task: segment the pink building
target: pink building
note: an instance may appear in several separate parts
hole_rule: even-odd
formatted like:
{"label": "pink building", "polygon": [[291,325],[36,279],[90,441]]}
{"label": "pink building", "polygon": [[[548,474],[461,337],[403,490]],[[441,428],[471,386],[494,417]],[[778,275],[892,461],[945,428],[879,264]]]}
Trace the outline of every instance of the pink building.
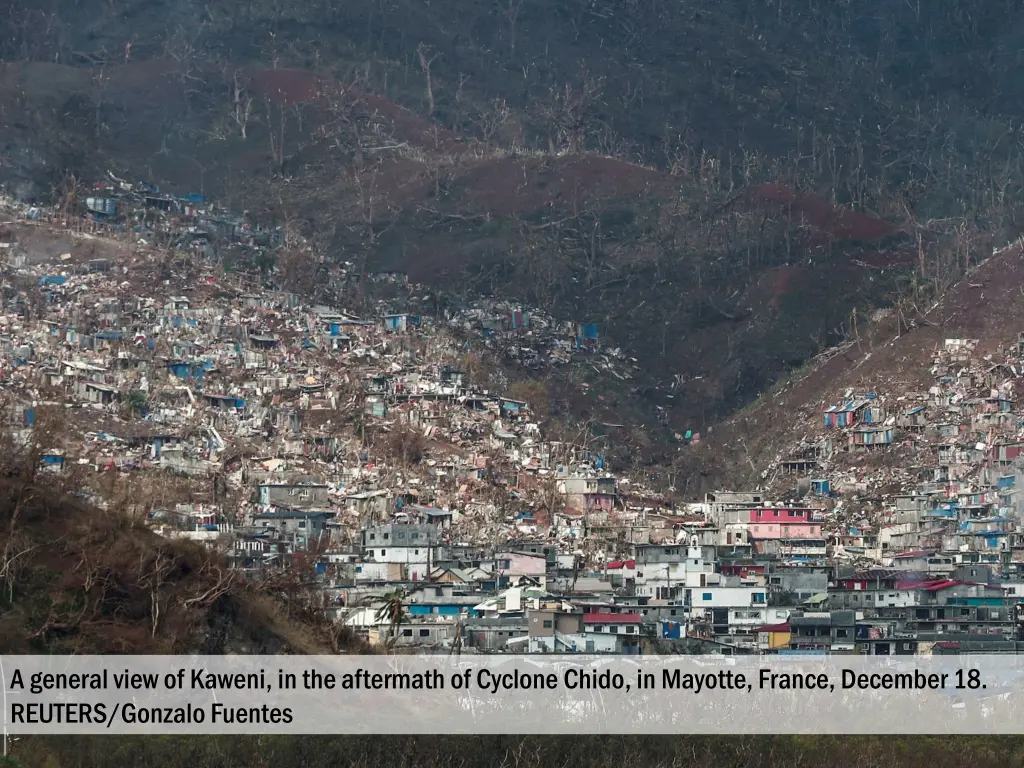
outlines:
{"label": "pink building", "polygon": [[495,570],[499,573],[510,577],[527,576],[542,580],[546,573],[546,559],[544,555],[510,551],[496,553]]}
{"label": "pink building", "polygon": [[757,524],[749,524],[749,535],[753,539],[807,538],[822,538],[822,523],[771,523]]}
{"label": "pink building", "polygon": [[754,508],[750,510],[750,520],[748,528],[750,537],[757,539],[803,538],[818,538],[822,537],[823,513],[819,510],[807,508],[776,508]]}

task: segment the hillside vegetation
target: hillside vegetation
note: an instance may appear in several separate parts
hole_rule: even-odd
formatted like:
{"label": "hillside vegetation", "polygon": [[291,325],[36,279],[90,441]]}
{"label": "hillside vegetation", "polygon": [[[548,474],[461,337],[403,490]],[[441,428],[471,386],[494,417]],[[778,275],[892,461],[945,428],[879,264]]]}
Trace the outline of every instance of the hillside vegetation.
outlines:
{"label": "hillside vegetation", "polygon": [[[934,8],[912,3],[707,0],[654,7],[631,0],[508,0],[457,6],[444,2],[290,2],[222,0],[205,4],[127,0],[88,9],[67,0],[10,3],[0,78],[3,182],[23,196],[47,196],[51,186],[90,179],[109,168],[181,191],[201,191],[310,236],[326,263],[407,272],[456,303],[478,295],[500,295],[578,322],[597,322],[605,342],[641,360],[646,380],[596,389],[573,405],[576,417],[633,424],[645,434],[637,450],[653,461],[668,462],[673,432],[708,428],[828,345],[849,338],[857,314],[897,303],[916,313],[1019,228],[1022,173],[1019,120],[1024,92],[1013,74],[1024,18],[1016,2],[952,0]],[[374,293],[333,284],[298,280],[294,288],[369,308]]]}
{"label": "hillside vegetation", "polygon": [[193,542],[163,538],[150,530],[143,520],[127,515],[114,500],[106,510],[94,507],[81,500],[74,472],[59,476],[40,468],[38,455],[46,440],[41,426],[25,449],[5,441],[0,488],[0,648],[5,653],[121,653],[125,654],[318,653],[361,650],[361,645],[345,638],[304,598],[302,562],[271,581],[247,582],[239,572],[229,570],[219,553]]}

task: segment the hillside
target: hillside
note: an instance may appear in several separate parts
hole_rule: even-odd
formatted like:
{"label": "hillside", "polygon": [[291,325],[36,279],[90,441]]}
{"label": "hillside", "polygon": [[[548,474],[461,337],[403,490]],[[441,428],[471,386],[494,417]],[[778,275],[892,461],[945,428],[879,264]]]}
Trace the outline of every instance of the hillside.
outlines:
{"label": "hillside", "polygon": [[[705,430],[829,346],[849,339],[852,317],[912,296],[920,305],[950,285],[996,243],[1015,236],[1019,221],[1020,151],[1013,128],[1022,101],[1008,62],[1024,24],[1015,4],[953,2],[927,17],[909,4],[879,2],[863,5],[706,2],[645,12],[628,0],[542,4],[527,0],[451,10],[443,3],[268,3],[221,0],[191,14],[181,4],[124,2],[85,13],[74,3],[52,0],[43,16],[28,2],[12,5],[13,32],[3,47],[1,182],[23,199],[40,199],[92,182],[109,170],[180,192],[198,192],[307,236],[328,265],[354,264],[360,272],[400,271],[437,292],[447,307],[490,296],[518,301],[565,321],[597,324],[603,343],[639,360],[643,381],[599,387],[573,404],[575,418],[631,424],[644,434],[642,458],[664,465],[675,433]],[[322,300],[338,298],[339,283],[326,279],[308,287]],[[344,301],[373,301],[373,286],[364,284]]]}
{"label": "hillside", "polygon": [[[849,392],[871,392],[908,405],[935,384],[936,374],[944,370],[934,362],[949,338],[975,341],[970,357],[977,362],[995,365],[1016,346],[1024,325],[1021,297],[1024,286],[1021,244],[1013,243],[996,251],[926,311],[882,311],[860,323],[858,337],[823,354],[722,425],[717,435],[717,446],[730,455],[730,462],[751,483],[761,483],[782,457],[803,439],[821,432],[822,412],[829,406],[842,402]],[[916,460],[905,456],[899,466],[917,467]]]}
{"label": "hillside", "polygon": [[303,605],[299,570],[288,574],[280,583],[248,583],[236,572],[229,571],[219,554],[194,543],[160,537],[141,520],[115,508],[100,510],[81,500],[72,478],[58,481],[33,469],[32,445],[23,454],[5,443],[5,473],[0,482],[0,553],[3,592],[0,596],[0,643],[5,653],[122,653],[127,654],[322,653],[359,648],[342,644],[336,630]]}

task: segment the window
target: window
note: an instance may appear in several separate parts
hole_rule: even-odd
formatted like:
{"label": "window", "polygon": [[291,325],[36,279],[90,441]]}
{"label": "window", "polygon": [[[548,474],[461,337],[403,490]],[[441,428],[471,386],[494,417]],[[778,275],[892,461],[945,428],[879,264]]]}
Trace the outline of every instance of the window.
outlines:
{"label": "window", "polygon": [[381,557],[387,556],[386,555],[386,551],[385,549],[381,549],[380,552]]}
{"label": "window", "polygon": [[612,633],[617,633],[618,631],[618,626],[614,625],[610,626],[609,631]]}
{"label": "window", "polygon": [[419,632],[419,636],[422,637],[428,637],[429,635],[429,630],[427,629],[420,629]]}
{"label": "window", "polygon": [[835,632],[836,638],[846,638],[850,635],[848,629],[842,628],[838,628]]}
{"label": "window", "polygon": [[298,528],[303,529],[307,528],[306,527],[306,521],[299,521],[297,525],[298,525]]}
{"label": "window", "polygon": [[415,555],[419,555],[419,549],[415,549],[414,552]]}
{"label": "window", "polygon": [[543,628],[546,629],[551,629],[553,626],[553,622],[550,620],[544,620],[543,623]]}
{"label": "window", "polygon": [[369,534],[369,539],[372,541],[376,539],[376,534],[372,533]]}
{"label": "window", "polygon": [[419,532],[413,532],[411,536],[412,539],[418,539],[419,537]]}
{"label": "window", "polygon": [[635,627],[631,626],[627,626],[625,629],[625,632],[630,634],[634,633]]}
{"label": "window", "polygon": [[384,533],[382,538],[386,540],[389,539],[389,533]]}
{"label": "window", "polygon": [[585,644],[586,648],[585,648],[587,652],[591,652],[595,651],[595,642],[591,640],[587,640]]}
{"label": "window", "polygon": [[756,604],[765,603],[765,593],[753,593],[752,598],[752,602]]}
{"label": "window", "polygon": [[702,594],[702,600],[705,601],[711,601],[712,599],[712,593],[705,592],[703,593]]}
{"label": "window", "polygon": [[412,629],[404,629],[402,634],[407,637],[411,637],[412,635]]}
{"label": "window", "polygon": [[443,587],[436,587],[435,590],[435,596],[440,597],[444,596],[444,591]]}

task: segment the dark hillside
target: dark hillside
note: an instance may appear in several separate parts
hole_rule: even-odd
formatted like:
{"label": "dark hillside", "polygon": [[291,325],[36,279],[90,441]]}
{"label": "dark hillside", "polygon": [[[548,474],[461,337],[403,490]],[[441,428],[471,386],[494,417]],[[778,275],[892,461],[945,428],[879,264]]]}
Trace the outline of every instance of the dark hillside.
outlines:
{"label": "dark hillside", "polygon": [[[312,238],[325,264],[410,273],[457,304],[485,294],[519,300],[570,321],[598,323],[604,343],[640,360],[643,382],[594,381],[590,403],[578,397],[574,415],[645,427],[656,447],[677,431],[707,428],[819,351],[849,335],[852,317],[901,300],[926,306],[987,252],[1019,234],[1024,164],[1019,130],[1024,94],[1014,76],[1018,38],[1024,37],[1024,11],[1016,2],[952,0],[939,6],[872,0],[864,3],[721,0],[652,5],[630,0],[503,0],[493,3],[225,0],[205,3],[125,1],[89,6],[67,0],[11,0],[0,54],[0,181],[20,197],[46,198],[66,170],[87,181],[109,169],[181,192],[202,192]],[[375,297],[363,281],[317,280],[318,297],[368,307]]]}
{"label": "dark hillside", "polygon": [[4,444],[4,472],[0,480],[0,643],[3,653],[122,653],[126,654],[177,653],[329,653],[339,649],[352,650],[323,619],[302,600],[301,569],[293,568],[276,583],[251,583],[229,569],[219,554],[190,541],[166,539],[152,532],[144,523],[113,508],[102,510],[88,505],[73,490],[77,485],[71,476],[59,481],[44,470],[35,471],[27,453],[14,452]]}

